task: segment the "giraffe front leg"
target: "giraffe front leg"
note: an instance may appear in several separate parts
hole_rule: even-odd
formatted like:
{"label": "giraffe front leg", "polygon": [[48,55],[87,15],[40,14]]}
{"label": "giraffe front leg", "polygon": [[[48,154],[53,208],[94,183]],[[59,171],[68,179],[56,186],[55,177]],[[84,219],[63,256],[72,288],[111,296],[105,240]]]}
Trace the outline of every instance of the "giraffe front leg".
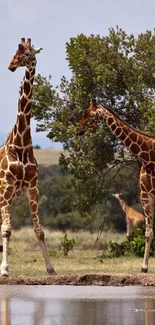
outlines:
{"label": "giraffe front leg", "polygon": [[6,207],[1,207],[2,222],[1,231],[2,236],[3,250],[2,256],[1,271],[1,275],[4,276],[8,276],[8,253],[9,241],[11,233],[12,228],[11,227],[11,222],[10,207],[8,206],[4,206]]}
{"label": "giraffe front leg", "polygon": [[38,201],[39,193],[38,188],[34,187],[36,188],[30,189],[27,190],[26,195],[28,200],[29,206],[33,220],[34,227],[34,231],[38,240],[40,246],[42,251],[46,266],[47,272],[50,274],[56,274],[55,270],[50,261],[45,243],[45,237],[43,229],[39,221],[38,210]]}
{"label": "giraffe front leg", "polygon": [[131,233],[132,228],[132,224],[130,220],[128,219],[127,218],[126,225],[127,232],[127,236],[128,238]]}
{"label": "giraffe front leg", "polygon": [[149,256],[150,248],[152,242],[153,236],[153,218],[154,202],[153,198],[147,194],[148,195],[142,193],[141,198],[143,208],[145,216],[145,222],[146,226],[145,231],[145,250],[143,262],[142,268],[140,272],[147,273],[148,269]]}

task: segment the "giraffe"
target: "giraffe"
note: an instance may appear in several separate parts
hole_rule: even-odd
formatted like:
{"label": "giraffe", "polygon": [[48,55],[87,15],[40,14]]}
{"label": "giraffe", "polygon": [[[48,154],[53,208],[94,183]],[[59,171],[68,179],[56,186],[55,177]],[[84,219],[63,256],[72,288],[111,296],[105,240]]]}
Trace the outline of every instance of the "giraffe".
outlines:
{"label": "giraffe", "polygon": [[126,147],[136,156],[142,161],[142,165],[139,178],[140,192],[140,196],[144,212],[146,229],[145,227],[145,250],[141,272],[147,273],[148,269],[149,257],[150,246],[153,238],[153,216],[155,197],[155,138],[151,136],[145,134],[134,128],[120,118],[118,114],[114,112],[111,108],[106,105],[97,104],[95,99],[92,99],[91,103],[89,107],[85,112],[83,118],[81,119],[77,128],[76,135],[83,135],[89,129],[94,129],[101,122],[106,124],[116,136],[117,138],[121,140]]}
{"label": "giraffe", "polygon": [[32,216],[34,227],[34,231],[42,251],[46,266],[47,272],[50,274],[55,274],[54,269],[50,262],[47,251],[44,239],[44,232],[40,224],[38,214],[38,198],[39,194],[38,189],[38,172],[37,163],[34,157],[33,151],[30,125],[31,111],[31,103],[32,91],[36,65],[36,54],[40,53],[43,48],[35,48],[31,44],[31,39],[28,39],[22,38],[17,50],[13,58],[8,67],[11,72],[15,71],[18,67],[25,66],[25,73],[23,81],[20,88],[20,94],[18,102],[18,109],[16,122],[7,137],[3,147],[0,148],[0,210],[2,218],[2,223],[1,230],[3,246],[1,269],[1,276],[8,276],[8,248],[10,236],[12,231],[10,209],[12,202],[20,195],[24,192],[28,201],[30,211]]}
{"label": "giraffe", "polygon": [[123,211],[125,212],[126,221],[126,225],[127,235],[128,236],[131,234],[133,227],[137,225],[142,221],[144,220],[144,215],[141,213],[137,211],[130,206],[126,204],[124,200],[122,198],[121,193],[116,193],[112,195],[119,201],[119,202]]}

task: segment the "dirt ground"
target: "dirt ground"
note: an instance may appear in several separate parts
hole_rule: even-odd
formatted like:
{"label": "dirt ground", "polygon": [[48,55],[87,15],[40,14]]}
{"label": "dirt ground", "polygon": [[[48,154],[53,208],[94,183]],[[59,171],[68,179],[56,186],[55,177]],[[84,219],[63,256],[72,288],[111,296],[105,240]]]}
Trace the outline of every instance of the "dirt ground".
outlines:
{"label": "dirt ground", "polygon": [[88,285],[109,286],[117,286],[134,285],[151,286],[155,286],[155,274],[139,274],[135,275],[131,274],[126,274],[120,273],[122,274],[102,273],[90,273],[88,274],[81,274],[59,275],[50,276],[30,277],[23,276],[15,277],[0,277],[0,284],[29,285],[71,285],[75,286],[80,285]]}

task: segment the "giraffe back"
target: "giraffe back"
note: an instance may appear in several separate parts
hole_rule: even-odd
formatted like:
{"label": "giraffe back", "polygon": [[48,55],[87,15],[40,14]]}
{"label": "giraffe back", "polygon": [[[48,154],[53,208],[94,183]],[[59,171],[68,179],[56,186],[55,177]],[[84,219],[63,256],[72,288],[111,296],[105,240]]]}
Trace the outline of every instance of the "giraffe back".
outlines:
{"label": "giraffe back", "polygon": [[135,210],[134,208],[127,206],[126,213],[126,218],[131,221],[134,223],[132,224],[136,224],[144,220],[144,215],[141,213]]}

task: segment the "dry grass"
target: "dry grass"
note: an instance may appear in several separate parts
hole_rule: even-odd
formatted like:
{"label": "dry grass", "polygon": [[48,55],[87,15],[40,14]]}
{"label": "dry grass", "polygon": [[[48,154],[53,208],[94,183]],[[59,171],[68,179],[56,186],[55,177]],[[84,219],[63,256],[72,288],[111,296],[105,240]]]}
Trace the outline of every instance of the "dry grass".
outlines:
{"label": "dry grass", "polygon": [[67,155],[67,153],[60,149],[34,149],[34,155],[36,159],[38,164],[41,165],[48,166],[53,165],[57,165],[59,162],[59,158],[61,153],[65,153],[63,154]]}
{"label": "dry grass", "polygon": [[[57,252],[57,256],[51,256],[51,262],[56,270],[57,274],[65,274],[82,273],[80,274],[89,273],[99,273],[103,272],[112,273],[129,273],[134,274],[139,273],[142,265],[142,258],[129,258],[125,257],[123,258],[107,259],[103,259],[101,263],[98,252],[93,250],[88,250],[82,251],[72,250],[67,257],[64,257],[61,252]],[[21,275],[26,276],[40,276],[47,275],[42,255],[39,251],[27,251],[17,248],[16,250],[12,250],[9,259],[9,270],[11,276],[17,276]],[[149,273],[154,273],[155,267],[155,260],[151,258]]]}
{"label": "dry grass", "polygon": [[[107,248],[109,241],[112,240],[118,242],[118,243],[124,240],[125,240],[126,236],[125,234],[120,234],[116,232],[107,231],[102,233],[98,241],[96,243],[96,241],[98,234],[96,233],[91,233],[87,231],[83,231],[75,232],[67,231],[67,233],[68,239],[75,238],[76,240],[76,249],[80,250],[93,249],[101,249]],[[33,229],[34,228],[26,227],[17,231],[17,230],[12,232],[11,239],[11,245],[14,245],[14,243],[20,243],[20,246],[31,245],[29,244],[34,245],[35,241],[35,237]],[[57,249],[58,247],[61,243],[61,241],[64,236],[64,232],[60,231],[54,231],[46,229],[45,230],[46,242],[48,249]]]}
{"label": "dry grass", "polygon": [[[77,243],[73,251],[70,251],[68,256],[64,258],[62,251],[59,251],[58,248],[64,235],[62,232],[46,230],[46,241],[51,261],[54,266],[57,273],[60,274],[83,273],[113,272],[116,273],[133,273],[131,274],[139,273],[142,265],[142,258],[129,258],[127,257],[111,259],[104,259],[100,258],[103,251],[95,248],[94,244],[97,234],[91,234],[87,232],[72,233],[68,232],[68,238],[77,238]],[[21,275],[28,276],[34,276],[47,275],[45,268],[44,261],[32,228],[24,228],[19,231],[13,231],[10,242],[9,267],[9,272],[11,276],[17,276]],[[120,241],[125,239],[125,235],[120,235],[116,233],[109,232],[102,235],[101,239],[102,243],[106,242],[112,239],[115,241]],[[151,258],[149,266],[149,273],[153,273],[155,269],[155,259]],[[85,245],[87,246],[90,244],[91,249],[84,249]]]}

